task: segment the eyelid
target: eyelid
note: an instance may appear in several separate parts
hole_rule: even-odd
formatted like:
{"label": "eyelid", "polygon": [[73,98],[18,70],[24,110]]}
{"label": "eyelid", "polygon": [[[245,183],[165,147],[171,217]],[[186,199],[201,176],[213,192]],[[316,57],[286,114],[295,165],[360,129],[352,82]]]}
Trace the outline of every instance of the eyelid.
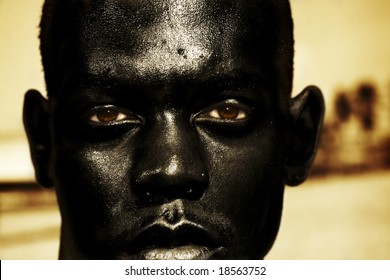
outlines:
{"label": "eyelid", "polygon": [[[206,108],[201,111],[194,116],[197,120],[207,120],[224,121],[235,122],[240,121],[244,121],[250,118],[252,113],[253,108],[252,108],[241,102],[235,99],[228,99],[223,101],[222,101]],[[220,117],[218,111],[219,108],[220,110],[223,106],[227,106],[225,105],[229,105],[237,108],[239,111],[238,116],[233,119],[225,119]]]}
{"label": "eyelid", "polygon": [[[136,124],[137,123],[142,123],[142,118],[133,112],[127,109],[113,105],[100,105],[92,108],[86,111],[82,116],[83,119],[87,122],[94,125],[98,125],[105,126],[121,124],[130,123]],[[116,120],[105,122],[100,121],[98,118],[97,114],[99,110],[103,110],[105,109],[110,109],[114,110],[118,112],[118,116]]]}
{"label": "eyelid", "polygon": [[[104,123],[99,120],[97,115],[96,114],[92,114],[92,116],[90,118],[91,121],[99,123]],[[119,112],[118,117],[119,118],[115,121],[120,121],[126,119],[127,117],[127,115],[118,111]]]}
{"label": "eyelid", "polygon": [[[214,110],[209,111],[208,116],[209,116],[216,119],[223,119],[220,115],[218,111],[218,108],[212,109]],[[247,113],[243,110],[239,109],[238,115],[235,118],[235,120],[239,120],[247,118]]]}

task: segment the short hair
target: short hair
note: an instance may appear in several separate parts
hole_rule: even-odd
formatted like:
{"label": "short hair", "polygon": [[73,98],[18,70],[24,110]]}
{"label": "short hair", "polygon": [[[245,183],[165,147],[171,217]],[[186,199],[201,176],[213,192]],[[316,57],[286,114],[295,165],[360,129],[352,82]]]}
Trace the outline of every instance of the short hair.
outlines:
{"label": "short hair", "polygon": [[[72,38],[80,35],[82,20],[85,10],[91,1],[95,1],[97,3],[105,1],[103,0],[45,0],[43,7],[40,28],[40,48],[47,90],[49,98],[56,92],[60,76],[59,71],[62,65],[60,61],[66,61],[66,55],[73,55],[65,52],[71,43]],[[276,72],[280,74],[277,84],[281,86],[280,90],[289,97],[292,90],[293,68],[294,45],[293,32],[293,21],[291,15],[291,9],[289,0],[254,0],[269,2],[275,4],[277,15],[276,13],[277,20],[271,23],[276,25],[272,27],[272,33],[276,38],[276,51],[274,59],[276,60]],[[60,55],[63,58],[59,59]]]}

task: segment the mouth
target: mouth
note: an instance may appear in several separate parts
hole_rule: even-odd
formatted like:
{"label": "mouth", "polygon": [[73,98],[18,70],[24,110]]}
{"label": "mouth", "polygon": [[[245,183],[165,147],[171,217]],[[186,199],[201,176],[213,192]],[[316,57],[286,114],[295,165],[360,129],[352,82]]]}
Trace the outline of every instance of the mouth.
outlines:
{"label": "mouth", "polygon": [[173,226],[158,222],[148,226],[135,236],[135,237],[130,244],[129,254],[135,256],[140,259],[151,260],[191,260],[210,259],[218,253],[222,251],[224,248],[213,233],[196,224],[187,221],[183,221]]}
{"label": "mouth", "polygon": [[198,260],[209,259],[219,248],[212,249],[204,246],[191,245],[187,245],[183,246],[168,248],[159,248],[149,249],[141,252],[143,259],[148,260]]}

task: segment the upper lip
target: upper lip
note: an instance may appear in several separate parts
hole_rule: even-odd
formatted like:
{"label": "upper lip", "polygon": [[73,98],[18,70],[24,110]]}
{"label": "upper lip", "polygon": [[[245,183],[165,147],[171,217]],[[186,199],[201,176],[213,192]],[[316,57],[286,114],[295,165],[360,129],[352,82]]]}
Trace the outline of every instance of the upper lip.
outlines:
{"label": "upper lip", "polygon": [[137,254],[147,249],[160,248],[171,248],[181,246],[190,245],[201,246],[211,248],[218,248],[222,246],[221,242],[219,242],[217,237],[214,233],[203,228],[203,227],[188,221],[183,221],[174,226],[164,224],[160,222],[156,222],[144,228],[138,233],[135,236],[131,241],[128,248],[130,254]]}

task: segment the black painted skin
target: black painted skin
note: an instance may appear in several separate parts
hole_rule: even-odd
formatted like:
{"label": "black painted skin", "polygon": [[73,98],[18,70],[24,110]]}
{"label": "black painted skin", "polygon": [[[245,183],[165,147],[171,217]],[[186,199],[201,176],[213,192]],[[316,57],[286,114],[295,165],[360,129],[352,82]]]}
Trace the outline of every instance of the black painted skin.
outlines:
{"label": "black painted skin", "polygon": [[[288,102],[289,94],[282,91],[273,52],[276,43],[271,31],[274,18],[259,17],[272,1],[158,1],[105,1],[104,5],[86,9],[80,34],[64,52],[70,52],[59,73],[58,89],[48,101],[34,90],[27,92],[25,104],[25,122],[38,181],[45,186],[55,186],[62,218],[60,259],[135,259],[150,258],[150,249],[172,249],[172,256],[213,259],[262,259],[270,249],[278,231],[282,209],[284,184],[296,185],[303,181],[312,162],[322,120],[323,103],[321,93],[314,87],[307,88],[302,94]],[[192,256],[191,246],[198,248]],[[186,253],[175,253],[175,247]]]}

